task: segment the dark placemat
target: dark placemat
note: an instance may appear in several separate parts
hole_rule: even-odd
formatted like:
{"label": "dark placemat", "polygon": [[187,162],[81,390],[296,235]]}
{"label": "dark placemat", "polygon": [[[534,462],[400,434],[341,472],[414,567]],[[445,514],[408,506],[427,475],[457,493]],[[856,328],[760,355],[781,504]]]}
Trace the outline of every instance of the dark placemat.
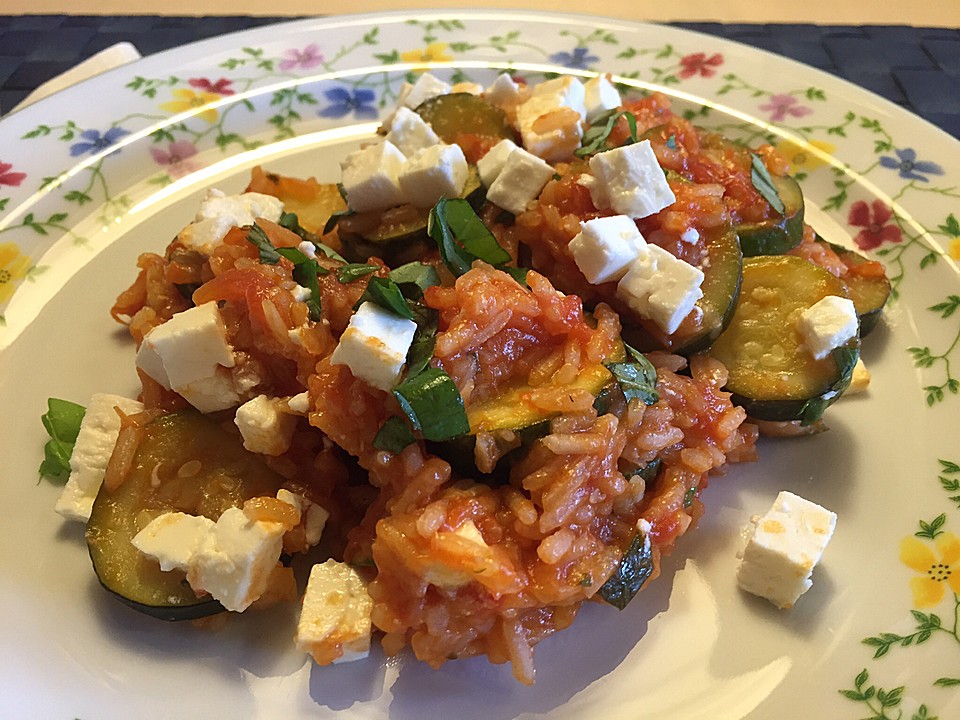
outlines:
{"label": "dark placemat", "polygon": [[[737,41],[781,54],[851,81],[905,107],[960,139],[960,29],[899,26],[844,26],[764,24],[674,23],[674,25]],[[0,17],[0,111],[7,111],[40,84],[100,50],[120,41],[131,41],[143,55],[230,32],[278,22],[289,18],[233,16],[225,17],[17,15]]]}

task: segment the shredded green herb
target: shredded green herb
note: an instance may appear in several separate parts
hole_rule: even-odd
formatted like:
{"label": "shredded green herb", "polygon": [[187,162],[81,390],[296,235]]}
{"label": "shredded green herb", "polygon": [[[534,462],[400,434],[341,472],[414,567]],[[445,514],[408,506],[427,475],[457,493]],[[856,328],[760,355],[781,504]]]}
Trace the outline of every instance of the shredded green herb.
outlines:
{"label": "shredded green herb", "polygon": [[436,268],[432,265],[415,261],[400,266],[389,272],[389,278],[399,286],[405,297],[416,300],[420,298],[428,287],[439,285],[440,279]]}
{"label": "shredded green herb", "polygon": [[302,227],[299,222],[299,219],[296,213],[287,212],[283,212],[278,221],[279,225],[293,232],[299,236],[304,240],[314,243],[319,240],[318,236]]}
{"label": "shredded green herb", "polygon": [[645,533],[640,532],[634,536],[619,565],[612,575],[600,588],[596,593],[605,601],[621,610],[625,608],[650,577],[653,571],[653,562],[649,540]]}
{"label": "shredded green herb", "polygon": [[785,214],[785,206],[762,159],[754,153],[751,153],[751,181],[756,190],[765,198],[772,208],[782,215]]}
{"label": "shredded green herb", "polygon": [[451,377],[443,369],[429,367],[414,377],[408,379],[393,389],[393,393],[414,429],[420,432],[424,439],[435,441],[448,440],[466,434],[470,430],[462,398]]}
{"label": "shredded green herb", "polygon": [[258,248],[260,261],[265,264],[278,264],[281,258],[285,258],[294,264],[292,278],[300,285],[310,290],[310,297],[304,302],[308,307],[310,319],[317,322],[322,318],[318,277],[322,275],[326,275],[329,271],[319,265],[317,261],[296,248],[275,248],[262,228],[255,224],[248,231],[247,239]]}
{"label": "shredded green herb", "polygon": [[676,136],[672,133],[667,139],[665,144],[669,149],[673,150],[677,150]]}
{"label": "shredded green herb", "polygon": [[44,446],[44,459],[39,468],[39,475],[65,481],[70,472],[70,459],[85,412],[85,408],[79,404],[56,398],[49,398],[47,402],[48,410],[40,419],[50,438]]}
{"label": "shredded green herb", "polygon": [[584,133],[580,147],[573,153],[578,157],[589,157],[605,150],[611,149],[608,144],[609,138],[620,116],[626,118],[629,128],[629,137],[622,145],[628,145],[638,142],[638,134],[636,117],[628,111],[618,111],[614,109],[600,116]]}
{"label": "shredded green herb", "polygon": [[466,200],[459,198],[441,198],[431,211],[428,220],[428,233],[437,242],[443,261],[454,275],[459,277],[469,271],[474,261],[481,260],[493,266],[500,266],[510,262],[512,258],[498,243],[496,239]]}
{"label": "shredded green herb", "polygon": [[393,313],[410,320],[415,320],[413,313],[406,301],[398,285],[392,279],[375,276],[370,278],[370,280],[365,291],[353,308],[357,310],[364,302],[371,302]]}
{"label": "shredded green herb", "polygon": [[617,381],[627,401],[634,399],[639,399],[647,405],[654,405],[659,399],[659,395],[656,389],[657,379],[656,369],[640,352],[625,343],[624,346],[630,359],[626,361],[604,364]]}
{"label": "shredded green herb", "polygon": [[394,453],[399,453],[411,444],[415,442],[415,438],[407,423],[399,417],[393,416],[385,421],[374,438],[373,444],[375,448]]}
{"label": "shredded green herb", "polygon": [[379,270],[380,266],[371,264],[359,263],[349,263],[340,267],[337,272],[338,281],[343,284],[349,283]]}
{"label": "shredded green herb", "polygon": [[432,358],[436,342],[439,315],[436,310],[408,300],[407,304],[417,325],[413,340],[407,354],[406,363],[406,378],[412,378],[424,371],[428,366]]}

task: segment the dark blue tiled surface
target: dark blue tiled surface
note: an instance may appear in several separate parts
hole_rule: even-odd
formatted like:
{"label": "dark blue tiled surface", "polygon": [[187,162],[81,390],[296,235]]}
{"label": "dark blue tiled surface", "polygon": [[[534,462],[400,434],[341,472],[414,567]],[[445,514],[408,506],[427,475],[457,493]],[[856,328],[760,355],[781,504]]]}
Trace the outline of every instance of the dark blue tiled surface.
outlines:
{"label": "dark blue tiled surface", "polygon": [[[676,23],[680,27],[733,40],[775,52],[849,80],[903,106],[960,138],[960,30],[948,28],[921,28],[905,26],[829,26],[806,24],[754,24]],[[212,36],[281,21],[282,18],[259,17],[93,16],[40,15],[0,16],[0,111],[9,109],[37,85],[100,50],[122,40],[131,42],[145,55]]]}

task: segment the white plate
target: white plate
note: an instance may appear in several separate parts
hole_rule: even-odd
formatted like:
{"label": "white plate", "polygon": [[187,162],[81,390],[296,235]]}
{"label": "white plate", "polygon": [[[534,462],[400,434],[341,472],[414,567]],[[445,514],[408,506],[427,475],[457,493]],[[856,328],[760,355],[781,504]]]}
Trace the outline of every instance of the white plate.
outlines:
{"label": "white plate", "polygon": [[[960,409],[960,304],[955,257],[960,257],[960,147],[953,138],[873,95],[813,69],[750,48],[677,29],[593,18],[523,13],[457,11],[308,20],[219,38],[157,55],[75,87],[0,121],[0,349],[0,435],[3,439],[0,539],[0,715],[37,718],[318,717],[337,711],[348,717],[608,718],[958,717],[960,548],[960,450],[955,438]],[[882,325],[867,341],[864,356],[875,377],[867,396],[843,401],[828,412],[830,432],[803,440],[762,442],[760,464],[735,467],[706,491],[707,517],[665,562],[663,576],[622,612],[600,605],[586,607],[573,627],[537,647],[538,684],[528,689],[483,659],[452,662],[435,672],[406,656],[318,669],[291,648],[293,611],[250,614],[217,634],[143,618],[105,595],[92,574],[79,526],[62,523],[52,508],[59,489],[36,477],[44,438],[39,419],[49,395],[85,402],[93,391],[136,392],[131,341],[106,313],[117,292],[132,280],[138,252],[161,249],[193,213],[198,196],[212,184],[238,190],[254,164],[335,181],[338,159],[392,106],[403,74],[422,62],[435,62],[437,73],[487,82],[503,66],[537,81],[543,72],[603,70],[641,88],[660,87],[704,124],[740,138],[806,145],[803,186],[824,233],[881,242],[874,254],[885,262],[899,292]],[[791,489],[838,512],[840,525],[810,590],[792,611],[781,612],[735,588],[736,554],[750,516],[767,508],[779,489]]]}

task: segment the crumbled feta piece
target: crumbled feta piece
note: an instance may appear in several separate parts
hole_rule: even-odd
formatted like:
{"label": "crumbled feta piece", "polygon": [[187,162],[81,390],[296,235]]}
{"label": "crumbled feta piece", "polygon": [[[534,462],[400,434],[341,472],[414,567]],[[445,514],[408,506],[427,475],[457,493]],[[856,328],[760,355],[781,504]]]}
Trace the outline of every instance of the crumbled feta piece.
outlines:
{"label": "crumbled feta piece", "polygon": [[401,104],[406,107],[414,110],[423,103],[438,96],[451,93],[451,85],[439,79],[428,72],[423,72],[409,89],[406,93],[401,95]]}
{"label": "crumbled feta piece", "polygon": [[430,125],[417,113],[406,107],[399,107],[390,121],[390,129],[386,136],[386,140],[396,146],[406,157],[410,157],[418,151],[436,144],[441,141]]}
{"label": "crumbled feta piece", "polygon": [[341,164],[342,174],[341,181],[345,190],[348,206],[358,212],[382,210],[397,206],[404,202],[404,197],[399,184],[398,175],[406,159],[402,152],[389,141],[369,145],[348,155]]}
{"label": "crumbled feta piece", "polygon": [[119,434],[121,418],[114,409],[118,407],[126,414],[134,414],[143,410],[143,405],[138,401],[112,394],[99,393],[93,395],[88,403],[70,459],[70,475],[55,505],[56,512],[66,519],[88,521]]}
{"label": "crumbled feta piece", "polygon": [[478,96],[483,94],[484,90],[483,86],[477,83],[466,81],[454,84],[451,88],[450,93],[464,93]]}
{"label": "crumbled feta piece", "polygon": [[823,359],[833,350],[843,345],[857,334],[859,326],[858,318],[853,302],[847,298],[831,295],[825,297],[802,312],[797,321],[797,325],[806,346],[815,359]]}
{"label": "crumbled feta piece", "polygon": [[243,404],[237,409],[234,421],[242,436],[244,447],[249,451],[272,456],[278,456],[289,450],[297,422],[296,416],[282,412],[278,401],[265,395],[260,395]]}
{"label": "crumbled feta piece", "polygon": [[457,145],[437,144],[421,150],[412,155],[403,166],[398,177],[400,186],[406,200],[415,206],[427,208],[431,207],[442,197],[459,197],[465,185],[468,174],[467,162],[462,149]]}
{"label": "crumbled feta piece", "polygon": [[204,516],[195,516],[180,512],[167,512],[155,518],[132,539],[132,543],[140,552],[157,560],[162,571],[188,568],[209,534],[215,532],[216,523]]}
{"label": "crumbled feta piece", "polygon": [[485,187],[490,187],[499,175],[503,168],[509,155],[519,147],[510,139],[503,139],[491,148],[477,163],[477,168],[481,181]]}
{"label": "crumbled feta piece", "polygon": [[507,73],[501,73],[494,81],[484,92],[485,98],[494,105],[501,106],[513,106],[518,104],[521,100],[523,93],[524,86],[514,81],[512,77]]}
{"label": "crumbled feta piece", "polygon": [[234,407],[240,399],[230,378],[223,375],[221,368],[234,368],[235,360],[233,350],[227,339],[226,330],[217,303],[212,301],[175,314],[169,321],[151,329],[145,336],[137,355],[136,366],[165,388],[175,390],[203,413]]}
{"label": "crumbled feta piece", "polygon": [[586,108],[584,104],[584,86],[577,78],[561,77],[535,86],[532,96],[517,107],[517,124],[520,131],[523,148],[549,162],[569,158],[579,146],[583,135],[582,123],[586,115]]}
{"label": "crumbled feta piece", "polygon": [[488,189],[487,200],[500,207],[516,215],[524,211],[528,203],[537,198],[545,185],[553,176],[554,170],[548,163],[521,148],[517,148],[510,153],[502,169],[495,180]]}
{"label": "crumbled feta piece", "polygon": [[700,237],[699,231],[695,228],[692,227],[685,230],[680,236],[680,240],[687,243],[693,244],[699,241]]}
{"label": "crumbled feta piece", "polygon": [[256,219],[261,218],[276,222],[283,212],[283,203],[274,196],[253,192],[229,196],[213,188],[202,201],[194,222],[184,228],[178,235],[178,239],[187,247],[207,255],[211,255],[230,229],[252,225]]}
{"label": "crumbled feta piece", "polygon": [[633,219],[624,215],[608,216],[581,222],[581,232],[571,240],[568,246],[578,267],[590,284],[597,284],[619,280],[626,272],[629,266],[636,258],[646,244]]}
{"label": "crumbled feta piece", "polygon": [[380,389],[388,391],[397,383],[416,329],[416,322],[397,316],[371,302],[365,302],[353,315],[330,359],[331,363],[347,365],[355,376]]}
{"label": "crumbled feta piece", "polygon": [[290,411],[299,414],[305,414],[309,412],[310,406],[309,393],[305,391],[289,398],[287,404]]}
{"label": "crumbled feta piece", "polygon": [[372,601],[366,589],[366,584],[354,568],[346,564],[331,559],[321,564],[314,565],[310,573],[297,628],[296,643],[299,648],[312,655],[318,664],[326,664],[353,661],[367,656],[370,648]]}
{"label": "crumbled feta piece", "polygon": [[300,302],[305,302],[311,298],[312,292],[309,288],[300,285],[296,285],[292,290],[292,294],[295,301]]}
{"label": "crumbled feta piece", "polygon": [[316,259],[317,255],[317,246],[312,242],[305,240],[298,244],[297,249],[306,256],[311,259]]}
{"label": "crumbled feta piece", "polygon": [[591,188],[591,195],[594,205],[599,208],[612,208],[615,212],[635,218],[642,218],[660,211],[675,202],[675,197],[657,160],[649,140],[643,141],[596,154],[589,160],[589,167],[596,180]]}
{"label": "crumbled feta piece", "polygon": [[617,294],[627,305],[641,316],[651,319],[668,334],[675,332],[684,318],[689,314],[703,294],[700,288],[704,278],[703,272],[656,245],[647,244],[640,252],[618,284]]}
{"label": "crumbled feta piece", "polygon": [[311,501],[303,496],[281,488],[277,494],[277,498],[296,508],[300,514],[300,524],[303,528],[305,541],[311,547],[319,543],[329,515],[328,511],[320,505]]}
{"label": "crumbled feta piece", "polygon": [[585,97],[584,101],[586,113],[584,118],[591,123],[599,116],[608,111],[620,107],[622,100],[619,92],[607,75],[601,75],[584,82],[584,91]]}
{"label": "crumbled feta piece", "polygon": [[780,608],[790,608],[812,584],[811,575],[814,567],[819,561],[835,529],[836,514],[791,492],[782,491],[771,508],[764,516],[757,519],[753,533],[744,551],[738,573],[738,584],[746,591],[769,600]]}

